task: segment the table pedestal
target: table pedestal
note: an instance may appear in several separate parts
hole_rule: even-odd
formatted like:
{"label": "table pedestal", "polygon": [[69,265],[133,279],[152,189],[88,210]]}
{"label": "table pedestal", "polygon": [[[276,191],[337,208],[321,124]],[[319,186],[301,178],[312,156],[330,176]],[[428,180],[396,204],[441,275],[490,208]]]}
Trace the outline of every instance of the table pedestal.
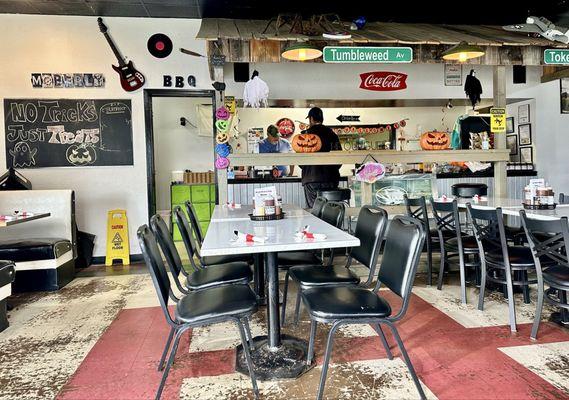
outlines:
{"label": "table pedestal", "polygon": [[[268,335],[253,338],[254,348],[252,352],[252,359],[256,376],[260,380],[273,380],[287,378],[296,378],[308,369],[306,365],[307,351],[307,342],[288,335],[281,335],[280,330],[278,263],[277,252],[265,253],[265,266],[267,286],[267,315]],[[237,349],[236,371],[248,374],[248,368],[241,344]]]}

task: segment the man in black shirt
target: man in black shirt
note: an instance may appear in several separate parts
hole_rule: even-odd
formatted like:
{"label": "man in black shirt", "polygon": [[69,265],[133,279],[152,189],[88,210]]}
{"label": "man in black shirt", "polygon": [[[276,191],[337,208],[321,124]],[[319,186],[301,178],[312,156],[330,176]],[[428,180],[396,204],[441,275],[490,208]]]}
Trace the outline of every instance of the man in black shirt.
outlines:
{"label": "man in black shirt", "polygon": [[[302,172],[302,184],[304,188],[306,200],[308,207],[312,207],[318,191],[325,190],[332,190],[338,188],[340,175],[339,172],[341,165],[315,165],[313,166],[301,166]],[[302,133],[310,133],[319,136],[322,142],[322,146],[319,152],[328,152],[341,149],[339,138],[331,129],[323,125],[323,112],[319,107],[314,107],[309,110],[308,116],[310,127]]]}

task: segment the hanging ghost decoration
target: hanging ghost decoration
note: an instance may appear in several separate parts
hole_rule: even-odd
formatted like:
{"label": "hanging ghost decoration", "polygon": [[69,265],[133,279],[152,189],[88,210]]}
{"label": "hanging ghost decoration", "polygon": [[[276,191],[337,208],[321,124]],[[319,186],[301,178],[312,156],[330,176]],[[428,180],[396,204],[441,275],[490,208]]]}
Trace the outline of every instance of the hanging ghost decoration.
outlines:
{"label": "hanging ghost decoration", "polygon": [[255,70],[253,73],[251,78],[245,85],[243,97],[244,105],[246,107],[250,107],[259,108],[262,106],[267,108],[268,102],[269,88],[267,84],[259,77],[259,73]]}
{"label": "hanging ghost decoration", "polygon": [[469,75],[467,75],[464,88],[466,94],[470,100],[474,110],[475,105],[481,100],[481,95],[483,92],[481,84],[479,80],[474,76],[475,70],[471,68]]}

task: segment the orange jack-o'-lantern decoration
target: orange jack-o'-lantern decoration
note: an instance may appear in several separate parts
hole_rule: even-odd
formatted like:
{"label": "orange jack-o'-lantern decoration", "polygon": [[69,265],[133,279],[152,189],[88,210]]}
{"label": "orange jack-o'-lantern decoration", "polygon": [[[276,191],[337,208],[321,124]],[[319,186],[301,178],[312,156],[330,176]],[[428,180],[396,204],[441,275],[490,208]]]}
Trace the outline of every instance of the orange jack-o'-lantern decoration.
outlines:
{"label": "orange jack-o'-lantern decoration", "polygon": [[433,131],[422,133],[420,140],[420,145],[423,150],[442,150],[450,148],[450,135],[445,132]]}
{"label": "orange jack-o'-lantern decoration", "polygon": [[297,135],[293,137],[292,142],[292,147],[296,153],[306,153],[317,152],[322,148],[322,143],[320,137],[314,134],[308,133],[303,133]]}

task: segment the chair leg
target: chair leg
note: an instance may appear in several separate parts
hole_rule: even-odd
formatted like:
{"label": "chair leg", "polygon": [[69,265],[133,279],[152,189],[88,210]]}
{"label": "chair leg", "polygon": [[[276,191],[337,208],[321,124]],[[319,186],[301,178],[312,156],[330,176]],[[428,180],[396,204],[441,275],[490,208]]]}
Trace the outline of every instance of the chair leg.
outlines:
{"label": "chair leg", "polygon": [[432,285],[432,245],[428,230],[427,231],[427,236],[428,236],[426,241],[427,243],[427,260],[428,264],[427,267],[428,271],[427,272],[427,285],[430,286]]}
{"label": "chair leg", "polygon": [[438,279],[437,289],[440,290],[442,289],[444,272],[446,260],[446,252],[443,245],[441,243],[440,254],[440,267]]}
{"label": "chair leg", "polygon": [[509,316],[511,332],[516,332],[517,330],[516,318],[514,296],[513,292],[512,275],[511,271],[508,265],[506,265],[505,273],[506,275],[506,285],[508,297]]}
{"label": "chair leg", "polygon": [[387,323],[391,330],[393,335],[397,342],[400,349],[402,355],[412,377],[418,391],[421,399],[426,399],[426,396],[424,392],[421,384],[413,366],[407,352],[401,339],[395,326],[391,322]]}
{"label": "chair leg", "polygon": [[172,365],[176,354],[179,342],[181,335],[189,328],[182,328],[176,332],[171,352],[164,370],[158,390],[155,399],[158,400],[160,399],[167,379],[171,365]]}
{"label": "chair leg", "polygon": [[333,345],[333,339],[335,332],[339,326],[339,323],[334,323],[329,332],[327,342],[325,353],[319,385],[317,395],[317,400],[321,400],[323,395],[325,384],[327,374]]}
{"label": "chair leg", "polygon": [[250,327],[248,318],[244,318],[242,322],[245,329],[246,336],[249,344],[250,351],[251,351],[255,350],[254,345],[254,343]]}
{"label": "chair leg", "polygon": [[294,322],[295,325],[298,325],[300,316],[301,295],[302,292],[301,287],[299,284],[298,288],[298,292],[297,292],[295,309]]}
{"label": "chair leg", "polygon": [[173,336],[174,336],[175,330],[174,328],[171,328],[169,334],[165,347],[158,365],[158,371],[162,371],[164,368],[164,363],[166,359],[167,354],[171,344]]}
{"label": "chair leg", "polygon": [[286,316],[286,308],[288,291],[289,281],[289,270],[287,269],[285,276],[285,281],[284,285],[282,302],[281,309],[281,326],[285,326]]}
{"label": "chair leg", "polygon": [[544,297],[544,286],[543,279],[540,273],[538,271],[538,294],[537,299],[536,310],[533,324],[530,336],[531,339],[536,340],[539,327],[541,319]]}
{"label": "chair leg", "polygon": [[251,356],[249,346],[247,345],[247,341],[245,331],[243,324],[240,320],[236,320],[237,325],[240,333],[242,344],[245,355],[252,384],[255,397],[255,399],[259,399],[259,390],[257,384],[255,375]]}
{"label": "chair leg", "polygon": [[530,304],[531,300],[530,299],[530,290],[528,282],[528,272],[526,271],[521,271],[522,280],[524,281],[523,290],[523,295],[524,303],[526,304]]}
{"label": "chair leg", "polygon": [[486,264],[484,260],[482,258],[481,263],[481,267],[480,265],[481,270],[480,275],[481,275],[480,290],[479,295],[478,310],[483,311],[484,309],[485,285],[486,287],[486,277],[487,273],[486,268]]}
{"label": "chair leg", "polygon": [[393,360],[393,355],[390,349],[389,343],[388,343],[385,335],[380,325],[381,324],[376,324],[372,325],[374,329],[378,334],[386,351],[389,360]]}
{"label": "chair leg", "polygon": [[459,249],[459,270],[460,274],[461,292],[461,300],[462,304],[467,304],[466,287],[466,271],[464,255],[461,249]]}
{"label": "chair leg", "polygon": [[309,339],[308,349],[307,356],[307,360],[306,362],[307,366],[310,366],[314,357],[314,348],[316,331],[317,325],[317,321],[313,320],[311,320],[310,334]]}

